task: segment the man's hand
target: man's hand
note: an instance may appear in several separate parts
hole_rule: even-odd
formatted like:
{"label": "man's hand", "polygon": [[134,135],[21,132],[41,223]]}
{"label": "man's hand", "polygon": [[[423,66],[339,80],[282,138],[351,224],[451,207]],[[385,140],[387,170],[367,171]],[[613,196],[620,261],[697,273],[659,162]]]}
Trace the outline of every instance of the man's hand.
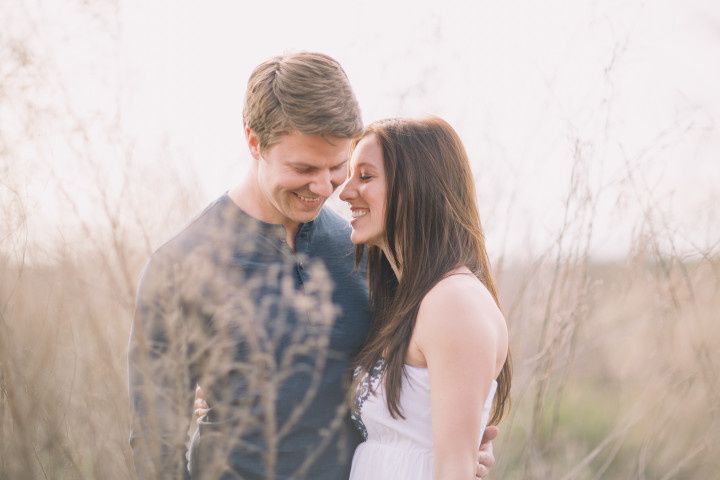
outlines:
{"label": "man's hand", "polygon": [[198,385],[196,388],[194,406],[194,414],[195,420],[199,425],[204,420],[209,410],[209,407],[205,398],[202,388]]}
{"label": "man's hand", "polygon": [[488,475],[495,463],[495,458],[493,452],[493,447],[492,440],[496,438],[499,432],[498,426],[488,426],[484,431],[479,450],[477,467],[476,470],[476,478],[482,479]]}

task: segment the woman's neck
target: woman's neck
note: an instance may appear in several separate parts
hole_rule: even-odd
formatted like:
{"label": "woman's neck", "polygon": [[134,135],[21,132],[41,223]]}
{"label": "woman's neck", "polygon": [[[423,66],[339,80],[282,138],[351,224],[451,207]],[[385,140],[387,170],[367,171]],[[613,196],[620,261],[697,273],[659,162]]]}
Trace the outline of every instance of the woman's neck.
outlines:
{"label": "woman's neck", "polygon": [[380,247],[388,262],[396,276],[399,281],[402,275],[401,266],[400,264],[401,262],[399,251],[397,257],[392,255],[389,248],[385,245]]}

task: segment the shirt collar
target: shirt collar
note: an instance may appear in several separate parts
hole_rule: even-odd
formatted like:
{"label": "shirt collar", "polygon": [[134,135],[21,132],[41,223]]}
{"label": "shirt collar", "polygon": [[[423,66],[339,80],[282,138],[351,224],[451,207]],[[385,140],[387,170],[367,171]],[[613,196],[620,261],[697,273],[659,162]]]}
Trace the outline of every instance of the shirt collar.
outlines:
{"label": "shirt collar", "polygon": [[[241,223],[251,221],[257,225],[259,230],[258,234],[279,245],[285,244],[286,234],[285,227],[280,224],[276,224],[268,223],[251,216],[235,204],[226,192],[223,199],[228,207]],[[316,219],[300,224],[295,237],[295,245],[297,253],[302,253],[309,254],[311,241],[318,222],[316,216]],[[318,216],[323,214],[322,208]]]}

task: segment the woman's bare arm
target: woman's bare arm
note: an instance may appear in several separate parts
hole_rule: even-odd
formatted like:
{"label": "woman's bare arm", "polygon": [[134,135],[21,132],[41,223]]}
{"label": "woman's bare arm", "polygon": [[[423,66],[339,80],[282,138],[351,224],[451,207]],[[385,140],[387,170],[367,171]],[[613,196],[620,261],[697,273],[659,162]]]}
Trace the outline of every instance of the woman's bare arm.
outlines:
{"label": "woman's bare arm", "polygon": [[430,379],[435,478],[445,480],[474,479],[481,435],[482,411],[492,383],[502,367],[507,351],[507,331],[504,319],[489,293],[481,283],[472,277],[453,276],[440,281],[426,296],[421,305],[416,325],[414,338],[415,344],[424,357],[429,370]]}

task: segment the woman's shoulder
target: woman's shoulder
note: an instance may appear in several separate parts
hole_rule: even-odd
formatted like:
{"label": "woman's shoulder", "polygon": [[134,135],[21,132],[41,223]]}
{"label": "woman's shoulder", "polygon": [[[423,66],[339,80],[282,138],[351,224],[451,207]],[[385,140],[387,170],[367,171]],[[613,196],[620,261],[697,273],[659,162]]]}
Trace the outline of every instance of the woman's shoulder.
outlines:
{"label": "woman's shoulder", "polygon": [[487,342],[493,343],[493,347],[498,348],[502,351],[507,343],[507,328],[504,317],[491,293],[477,277],[458,269],[442,279],[426,294],[421,303],[417,316],[415,337],[419,347],[423,350],[423,344],[438,343],[444,339],[451,344],[462,342],[469,342],[480,347]]}
{"label": "woman's shoulder", "polygon": [[458,313],[467,311],[476,314],[471,316],[494,317],[502,317],[502,313],[489,290],[479,279],[463,267],[452,271],[433,286],[424,297],[420,306],[420,312],[440,313],[442,317],[447,317],[450,312]]}

